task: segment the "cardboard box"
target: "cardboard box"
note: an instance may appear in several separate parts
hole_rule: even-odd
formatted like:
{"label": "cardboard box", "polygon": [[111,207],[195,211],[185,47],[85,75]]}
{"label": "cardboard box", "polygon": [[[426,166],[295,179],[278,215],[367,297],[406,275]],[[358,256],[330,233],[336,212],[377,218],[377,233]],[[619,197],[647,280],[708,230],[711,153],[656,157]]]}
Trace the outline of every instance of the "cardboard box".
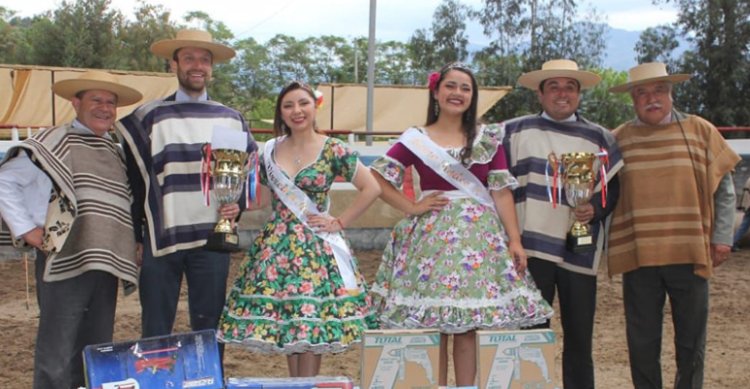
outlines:
{"label": "cardboard box", "polygon": [[223,380],[216,338],[214,329],[195,332],[123,342],[87,346],[84,350],[84,360],[87,388],[96,389],[197,388],[204,389],[223,389]]}
{"label": "cardboard box", "polygon": [[434,330],[374,330],[365,332],[362,344],[361,371],[361,389],[413,389],[436,388],[438,384],[440,334]]}
{"label": "cardboard box", "polygon": [[479,385],[479,389],[516,389],[526,388],[549,389],[557,388],[555,381],[555,335],[553,331],[546,329],[542,330],[496,331],[477,331],[477,342]]}
{"label": "cardboard box", "polygon": [[228,378],[226,389],[325,389],[354,389],[352,380],[347,377],[337,377],[317,376],[315,377],[293,378],[257,378],[253,377],[233,378]]}

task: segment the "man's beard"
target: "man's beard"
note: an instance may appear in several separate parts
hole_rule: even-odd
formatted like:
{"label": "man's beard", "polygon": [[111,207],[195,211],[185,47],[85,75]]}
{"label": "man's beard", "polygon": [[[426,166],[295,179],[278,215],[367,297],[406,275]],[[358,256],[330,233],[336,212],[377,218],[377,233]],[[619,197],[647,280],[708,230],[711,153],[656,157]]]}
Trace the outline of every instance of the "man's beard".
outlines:
{"label": "man's beard", "polygon": [[209,79],[206,77],[203,82],[197,83],[191,83],[189,75],[185,74],[184,76],[178,77],[178,81],[181,88],[189,92],[202,92],[206,89]]}

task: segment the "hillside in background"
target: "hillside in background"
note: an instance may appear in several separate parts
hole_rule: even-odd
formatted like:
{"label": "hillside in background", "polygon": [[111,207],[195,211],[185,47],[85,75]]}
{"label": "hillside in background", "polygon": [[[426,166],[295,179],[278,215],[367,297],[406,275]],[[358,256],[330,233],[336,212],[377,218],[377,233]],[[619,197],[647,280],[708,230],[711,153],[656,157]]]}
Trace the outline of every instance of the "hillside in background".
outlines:
{"label": "hillside in background", "polygon": [[[631,31],[620,29],[610,27],[606,38],[607,43],[607,47],[605,51],[606,56],[603,61],[604,67],[624,71],[636,65],[636,57],[635,46],[639,39],[641,31]],[[679,58],[688,47],[688,42],[679,37],[680,45],[675,51],[672,58]]]}
{"label": "hillside in background", "polygon": [[[642,31],[632,31],[616,28],[608,27],[605,39],[607,43],[603,60],[603,67],[621,71],[625,71],[636,65],[636,57],[635,46],[639,39]],[[680,45],[675,51],[673,58],[677,58],[688,48],[688,42],[683,39],[679,38]],[[485,47],[481,44],[469,43],[468,50],[471,54]]]}

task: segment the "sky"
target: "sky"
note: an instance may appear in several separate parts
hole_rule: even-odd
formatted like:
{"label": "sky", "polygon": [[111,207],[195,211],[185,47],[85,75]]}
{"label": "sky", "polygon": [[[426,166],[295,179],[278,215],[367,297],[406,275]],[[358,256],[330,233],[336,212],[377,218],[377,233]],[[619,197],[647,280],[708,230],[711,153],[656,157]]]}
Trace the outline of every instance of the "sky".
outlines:
{"label": "sky", "polygon": [[[332,35],[346,37],[368,36],[370,0],[247,0],[243,1],[229,0],[145,0],[150,4],[160,4],[172,13],[173,19],[183,23],[182,17],[189,11],[204,11],[215,20],[225,23],[238,39],[252,37],[261,44],[277,34],[283,34],[302,39],[311,36]],[[380,41],[406,41],[416,29],[430,27],[434,10],[441,2],[437,0],[376,0],[376,39]],[[640,31],[646,28],[675,21],[676,12],[672,6],[653,6],[650,0],[584,0],[579,3],[579,10],[586,10],[593,7],[606,18],[607,23],[613,27],[631,31]],[[19,16],[31,16],[60,7],[62,0],[2,0],[2,6],[15,12]],[[484,46],[488,41],[482,34],[480,26],[472,21],[467,29],[470,44]],[[111,4],[122,12],[127,17],[132,18],[136,0],[111,0]],[[483,0],[459,0],[464,4],[475,7],[481,6]]]}

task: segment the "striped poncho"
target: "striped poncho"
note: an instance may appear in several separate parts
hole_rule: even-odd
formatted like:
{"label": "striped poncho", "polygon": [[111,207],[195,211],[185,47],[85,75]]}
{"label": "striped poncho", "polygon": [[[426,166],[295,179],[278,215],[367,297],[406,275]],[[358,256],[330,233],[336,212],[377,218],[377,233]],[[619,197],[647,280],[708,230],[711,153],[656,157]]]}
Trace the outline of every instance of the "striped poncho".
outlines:
{"label": "striped poncho", "polygon": [[[135,201],[133,210],[137,236],[142,232],[139,220],[143,220],[147,227],[143,234],[147,233],[153,255],[158,257],[182,250],[203,246],[218,220],[218,205],[216,201],[210,201],[210,206],[205,205],[200,183],[201,153],[203,145],[211,141],[212,130],[216,126],[248,132],[247,125],[239,112],[214,101],[178,102],[168,99],[147,103],[117,123],[116,130],[124,140]],[[249,133],[248,152],[253,152],[258,148]]]}
{"label": "striped poncho", "polygon": [[642,124],[627,123],[614,130],[626,164],[621,174],[621,197],[613,215],[608,262],[610,275],[624,273],[641,267],[680,264],[694,264],[697,275],[707,278],[712,274],[710,247],[714,217],[714,195],[723,176],[732,170],[739,159],[713,125],[700,117],[677,113],[674,121],[667,124],[654,126]]}
{"label": "striped poncho", "polygon": [[50,199],[45,221],[43,247],[47,255],[43,279],[48,282],[69,279],[89,271],[97,270],[110,273],[126,282],[126,290],[137,284],[138,270],[135,261],[136,250],[131,217],[131,194],[126,174],[123,153],[111,139],[94,135],[86,129],[65,125],[40,132],[8,151],[8,159],[23,149],[29,153],[32,160],[50,177],[55,189]]}
{"label": "striped poncho", "polygon": [[[529,115],[505,122],[503,141],[511,172],[519,182],[519,187],[514,190],[514,195],[519,223],[521,229],[523,246],[529,256],[553,262],[571,271],[592,275],[596,274],[604,247],[606,218],[589,224],[596,247],[595,251],[584,253],[573,253],[566,249],[566,235],[574,221],[573,210],[566,202],[564,191],[558,205],[554,208],[548,196],[548,178],[545,174],[548,155],[553,152],[559,157],[562,153],[607,151],[609,158],[609,165],[607,171],[607,179],[611,180],[624,165],[613,135],[602,127],[578,117],[573,121],[560,122],[549,120],[540,115]],[[599,200],[591,200],[601,202],[601,177],[597,174],[596,179],[595,196],[599,196]],[[606,208],[611,209],[611,202]]]}

